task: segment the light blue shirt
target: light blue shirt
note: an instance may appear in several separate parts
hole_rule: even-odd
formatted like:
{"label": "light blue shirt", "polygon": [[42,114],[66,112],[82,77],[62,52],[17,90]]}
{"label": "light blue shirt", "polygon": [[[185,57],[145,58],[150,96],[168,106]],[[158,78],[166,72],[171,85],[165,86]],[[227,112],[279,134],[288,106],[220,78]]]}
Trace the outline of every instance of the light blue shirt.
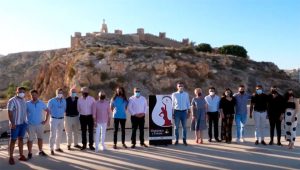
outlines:
{"label": "light blue shirt", "polygon": [[50,99],[48,103],[48,107],[50,112],[51,117],[59,118],[64,117],[64,114],[66,110],[66,100],[64,99],[59,99],[55,97],[51,99]]}
{"label": "light blue shirt", "polygon": [[179,91],[172,93],[172,103],[173,109],[178,110],[188,110],[190,107],[190,103],[189,94],[186,92],[177,92]]}
{"label": "light blue shirt", "polygon": [[207,107],[207,112],[218,112],[219,110],[220,97],[218,95],[214,95],[214,97],[213,97],[209,95],[205,97],[205,100],[207,104],[208,108]]}
{"label": "light blue shirt", "polygon": [[243,115],[247,114],[247,108],[248,100],[251,99],[251,95],[245,93],[245,94],[236,93],[235,95],[234,93],[234,96],[236,100],[236,114]]}
{"label": "light blue shirt", "polygon": [[26,103],[27,107],[27,114],[28,124],[35,125],[40,125],[44,119],[43,113],[47,108],[46,104],[42,101],[40,100],[36,100],[38,101],[34,102],[31,100]]}
{"label": "light blue shirt", "polygon": [[111,101],[111,107],[115,108],[113,110],[113,118],[126,119],[126,111],[128,103],[128,102],[124,100],[124,99],[120,97],[116,97],[115,100]]}

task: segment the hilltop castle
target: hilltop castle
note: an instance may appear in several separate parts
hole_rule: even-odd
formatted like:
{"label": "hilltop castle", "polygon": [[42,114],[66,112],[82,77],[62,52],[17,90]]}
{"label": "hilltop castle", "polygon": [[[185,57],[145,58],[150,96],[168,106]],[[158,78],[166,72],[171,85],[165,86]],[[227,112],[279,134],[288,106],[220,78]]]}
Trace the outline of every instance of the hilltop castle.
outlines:
{"label": "hilltop castle", "polygon": [[172,47],[177,48],[189,45],[189,39],[183,39],[181,42],[173,39],[167,38],[165,32],[160,32],[158,36],[148,33],[144,33],[144,28],[138,28],[137,33],[127,34],[123,34],[122,30],[118,29],[113,32],[115,33],[108,33],[108,27],[104,19],[102,25],[100,32],[87,33],[83,37],[80,32],[75,32],[73,37],[71,35],[71,49],[75,49],[87,47],[97,47],[110,45],[123,46],[149,46],[168,47]]}

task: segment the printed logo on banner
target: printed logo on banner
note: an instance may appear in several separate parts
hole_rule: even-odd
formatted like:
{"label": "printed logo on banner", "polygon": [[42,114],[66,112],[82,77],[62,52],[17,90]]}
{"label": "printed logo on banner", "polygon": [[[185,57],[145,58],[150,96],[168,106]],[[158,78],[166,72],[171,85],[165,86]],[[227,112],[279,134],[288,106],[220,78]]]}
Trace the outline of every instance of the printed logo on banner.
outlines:
{"label": "printed logo on banner", "polygon": [[172,121],[171,123],[172,117],[172,100],[170,96],[157,95],[156,97],[157,101],[156,99],[157,102],[153,110],[152,115],[152,121],[157,125],[163,127],[171,127],[172,125]]}

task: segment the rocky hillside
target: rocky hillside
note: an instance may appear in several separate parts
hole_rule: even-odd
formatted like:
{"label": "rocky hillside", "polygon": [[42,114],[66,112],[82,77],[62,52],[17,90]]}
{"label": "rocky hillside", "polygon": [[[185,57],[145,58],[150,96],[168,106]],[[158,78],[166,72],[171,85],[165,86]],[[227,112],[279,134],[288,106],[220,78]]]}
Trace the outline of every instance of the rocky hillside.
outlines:
{"label": "rocky hillside", "polygon": [[142,88],[144,94],[169,94],[175,90],[176,81],[182,81],[186,84],[188,91],[192,94],[194,87],[200,87],[206,90],[210,86],[215,86],[220,94],[226,87],[232,88],[235,92],[239,84],[244,84],[248,86],[248,90],[252,92],[256,84],[261,84],[267,89],[272,85],[277,85],[283,92],[289,88],[295,89],[296,93],[300,95],[300,87],[298,83],[290,79],[285,73],[272,63],[266,62],[257,62],[233,56],[227,56],[215,54],[198,53],[189,48],[183,48],[179,49],[159,47],[129,47],[125,48],[117,47],[92,47],[76,50],[64,49],[36,52],[30,52],[13,54],[0,58],[0,90],[5,90],[10,82],[17,84],[25,80],[30,80],[35,88],[41,92],[43,100],[54,96],[55,89],[59,87],[64,87],[67,91],[69,87],[76,85],[76,87],[89,86],[92,90],[91,94],[96,95],[98,90],[103,89],[111,96],[114,88],[118,85],[124,86],[130,94],[134,85]]}

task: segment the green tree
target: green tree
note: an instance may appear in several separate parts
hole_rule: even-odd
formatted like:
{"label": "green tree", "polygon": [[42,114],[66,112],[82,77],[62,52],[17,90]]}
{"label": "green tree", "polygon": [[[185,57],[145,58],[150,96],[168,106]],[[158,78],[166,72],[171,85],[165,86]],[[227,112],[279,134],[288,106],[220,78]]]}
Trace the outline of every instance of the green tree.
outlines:
{"label": "green tree", "polygon": [[14,96],[16,92],[16,87],[18,86],[14,85],[16,84],[10,83],[6,91],[6,97],[9,98],[13,97]]}
{"label": "green tree", "polygon": [[247,50],[243,47],[238,45],[225,45],[219,48],[219,53],[224,54],[228,54],[237,56],[245,58],[248,58],[247,54]]}
{"label": "green tree", "polygon": [[212,48],[210,44],[205,43],[201,43],[196,46],[196,50],[199,52],[212,52]]}
{"label": "green tree", "polygon": [[27,80],[25,82],[24,80],[21,84],[22,87],[24,87],[28,90],[32,89],[32,85],[31,81]]}

